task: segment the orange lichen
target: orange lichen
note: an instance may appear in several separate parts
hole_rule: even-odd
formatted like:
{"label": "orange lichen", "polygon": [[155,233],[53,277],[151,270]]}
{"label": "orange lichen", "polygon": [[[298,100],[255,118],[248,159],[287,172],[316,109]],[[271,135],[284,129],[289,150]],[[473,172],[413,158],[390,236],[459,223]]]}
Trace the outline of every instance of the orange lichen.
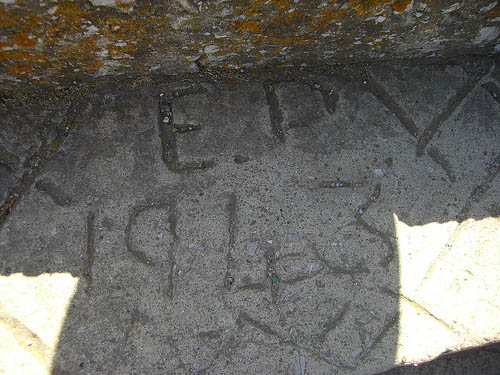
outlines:
{"label": "orange lichen", "polygon": [[348,0],[347,5],[352,9],[359,15],[371,15],[376,14],[380,10],[386,6],[391,3],[391,0]]}
{"label": "orange lichen", "polygon": [[116,4],[119,8],[124,9],[126,11],[128,11],[133,8],[133,5],[129,3],[126,3],[121,1],[117,1]]}
{"label": "orange lichen", "polygon": [[260,27],[260,22],[256,20],[252,19],[253,20],[243,21],[238,21],[234,23],[233,28],[243,32],[245,31],[249,31],[253,33],[259,34],[263,32],[262,31]]}
{"label": "orange lichen", "polygon": [[228,67],[230,68],[235,66],[239,68],[242,68],[243,65],[242,64],[239,60],[234,60],[233,63],[232,61]]}
{"label": "orange lichen", "polygon": [[130,44],[129,45],[121,46],[110,46],[109,48],[109,52],[110,56],[115,57],[122,57],[126,54],[130,54],[136,51],[138,47],[136,45]]}
{"label": "orange lichen", "polygon": [[[57,4],[57,8],[53,15],[49,16],[51,20],[42,18],[32,12],[25,12],[13,25],[21,32],[10,37],[19,46],[25,48],[32,48],[38,38],[42,38],[45,45],[50,46],[54,56],[51,60],[12,54],[0,57],[4,59],[8,58],[13,63],[23,57],[25,62],[36,63],[33,69],[38,69],[39,73],[49,73],[56,72],[64,68],[80,69],[85,71],[98,69],[103,63],[98,53],[103,52],[103,48],[107,48],[110,57],[122,57],[137,50],[137,43],[141,41],[151,42],[153,33],[163,32],[165,28],[165,18],[145,15],[137,20],[126,15],[101,18],[94,24],[90,18],[92,11],[80,9],[76,2],[64,1]],[[0,7],[0,14],[8,14],[2,7]],[[86,32],[91,28],[95,28],[90,35]],[[7,24],[4,17],[3,25]],[[20,68],[13,70],[19,72]]]}
{"label": "orange lichen", "polygon": [[275,14],[273,16],[274,21],[277,23],[283,23],[287,24],[291,22],[292,20],[298,16],[299,12],[295,10],[291,12],[286,12],[285,15]]}
{"label": "orange lichen", "polygon": [[241,50],[241,45],[235,44],[231,44],[233,45],[230,45],[228,49],[230,51],[228,52],[235,53],[239,53]]}
{"label": "orange lichen", "polygon": [[11,48],[13,47],[13,43],[5,42],[0,41],[0,50],[3,50],[5,48]]}
{"label": "orange lichen", "polygon": [[493,9],[485,14],[484,17],[500,17],[500,9],[496,8],[498,9]]}
{"label": "orange lichen", "polygon": [[437,25],[432,25],[433,24],[429,25],[423,25],[422,24],[421,29],[425,31],[426,30],[433,30],[437,28]]}
{"label": "orange lichen", "polygon": [[11,37],[15,44],[19,46],[19,47],[32,48],[35,46],[36,42],[36,38],[33,36],[26,33],[19,33],[12,35],[12,37]]}
{"label": "orange lichen", "polygon": [[31,65],[29,64],[14,64],[8,66],[8,69],[11,74],[15,76],[22,76],[27,74],[30,73],[31,69]]}
{"label": "orange lichen", "polygon": [[6,10],[3,4],[0,4],[0,27],[3,28],[7,28],[12,27],[16,25],[16,18],[14,12],[11,10]]}
{"label": "orange lichen", "polygon": [[10,50],[8,51],[4,51],[0,52],[0,61],[10,60],[20,62],[26,61],[32,57],[32,56],[29,52],[22,50]]}
{"label": "orange lichen", "polygon": [[46,72],[53,74],[54,74],[62,70],[63,68],[63,66],[59,64],[54,64],[50,66],[46,69]]}
{"label": "orange lichen", "polygon": [[286,8],[289,4],[289,0],[271,0],[271,3],[275,5],[277,7],[282,10]]}
{"label": "orange lichen", "polygon": [[278,55],[281,51],[282,50],[278,47],[274,48],[273,48],[269,50],[270,53],[274,55]]}
{"label": "orange lichen", "polygon": [[411,0],[397,0],[392,4],[392,8],[393,8],[395,12],[401,13],[406,10],[408,6],[411,2]]}
{"label": "orange lichen", "polygon": [[[266,0],[254,0],[256,1],[251,1],[247,4],[245,4],[240,8],[243,9],[243,13],[248,16],[254,16],[262,14],[262,12],[259,8],[266,3]],[[237,7],[236,11],[240,10]]]}
{"label": "orange lichen", "polygon": [[72,17],[70,18],[85,16],[83,15],[88,15],[92,12],[88,11],[85,11],[80,9],[77,3],[64,0],[66,1],[59,2],[57,5],[57,9],[54,14],[54,15],[59,16]]}
{"label": "orange lichen", "polygon": [[103,64],[104,63],[100,60],[96,58],[95,58],[83,62],[82,67],[87,71],[97,71]]}
{"label": "orange lichen", "polygon": [[224,39],[226,38],[211,38],[211,44],[223,45],[227,43],[228,42]]}

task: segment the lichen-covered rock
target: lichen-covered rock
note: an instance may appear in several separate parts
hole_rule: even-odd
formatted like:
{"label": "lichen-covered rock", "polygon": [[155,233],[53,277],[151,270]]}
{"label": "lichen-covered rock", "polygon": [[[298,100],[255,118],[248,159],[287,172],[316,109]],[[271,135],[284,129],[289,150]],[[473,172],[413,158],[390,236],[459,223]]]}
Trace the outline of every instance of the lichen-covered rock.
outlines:
{"label": "lichen-covered rock", "polygon": [[497,1],[481,0],[468,2],[420,0],[233,0],[229,1],[211,0],[198,1],[188,0],[139,2],[135,0],[84,0],[68,1],[0,0],[0,82],[5,87],[12,87],[23,83],[53,83],[122,73],[159,71],[166,74],[191,72],[206,68],[225,69],[253,69],[264,67],[312,65],[318,62],[329,64],[391,58],[409,58],[499,51],[498,37],[500,30],[500,8]]}

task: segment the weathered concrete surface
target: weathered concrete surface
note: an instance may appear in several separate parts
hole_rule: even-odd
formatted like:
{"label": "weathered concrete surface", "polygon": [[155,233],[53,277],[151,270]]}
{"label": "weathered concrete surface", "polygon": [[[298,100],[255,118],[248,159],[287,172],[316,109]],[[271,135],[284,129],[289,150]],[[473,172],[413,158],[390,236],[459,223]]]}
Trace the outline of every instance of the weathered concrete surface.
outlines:
{"label": "weathered concrete surface", "polygon": [[249,70],[272,67],[348,63],[370,60],[485,54],[499,51],[500,7],[497,0],[458,1],[454,0],[239,0],[172,1],[94,0],[61,1],[1,0],[0,5],[0,82],[4,89],[33,83],[66,86],[91,81],[96,77],[123,73],[145,75],[155,72],[163,74],[176,74],[207,69],[226,69]]}
{"label": "weathered concrete surface", "polygon": [[122,91],[110,86],[49,105],[3,109],[1,120],[2,193],[0,241],[0,367],[5,373],[100,374],[148,373],[269,374],[374,374],[403,364],[424,362],[444,353],[500,341],[500,201],[500,141],[499,68],[491,59],[465,60],[461,65],[379,66],[360,71],[338,71],[328,74],[269,77],[264,81],[149,81]]}

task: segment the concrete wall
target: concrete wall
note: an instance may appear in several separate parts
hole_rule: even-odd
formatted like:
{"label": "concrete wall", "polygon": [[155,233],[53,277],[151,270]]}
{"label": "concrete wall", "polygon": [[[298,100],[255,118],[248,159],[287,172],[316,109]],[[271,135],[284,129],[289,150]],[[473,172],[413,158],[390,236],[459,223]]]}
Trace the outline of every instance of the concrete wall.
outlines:
{"label": "concrete wall", "polygon": [[330,64],[380,59],[407,58],[498,52],[500,48],[498,38],[500,31],[500,5],[496,0],[310,0],[149,0],[79,0],[75,1],[31,0],[0,0],[0,87],[13,87],[32,82],[50,84],[92,79],[105,75],[137,72],[143,75],[154,71],[169,74],[198,71],[206,68],[251,69],[285,66],[308,66],[318,62]]}

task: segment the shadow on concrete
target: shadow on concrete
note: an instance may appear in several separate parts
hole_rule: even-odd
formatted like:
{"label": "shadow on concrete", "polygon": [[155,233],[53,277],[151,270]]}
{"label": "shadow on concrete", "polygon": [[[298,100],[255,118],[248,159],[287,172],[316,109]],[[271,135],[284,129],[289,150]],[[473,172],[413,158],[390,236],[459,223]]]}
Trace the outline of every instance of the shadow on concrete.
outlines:
{"label": "shadow on concrete", "polygon": [[[462,344],[460,329],[432,314],[432,303],[426,307],[401,293],[401,233],[396,233],[395,221],[409,237],[405,267],[417,266],[410,291],[418,289],[448,243],[451,235],[468,219],[480,220],[498,216],[497,139],[487,121],[500,113],[486,90],[473,92],[439,129],[421,158],[414,155],[419,140],[401,125],[401,118],[381,94],[393,74],[374,70],[368,83],[343,74],[261,82],[237,82],[232,84],[171,82],[120,93],[106,90],[90,96],[76,118],[77,125],[54,158],[50,159],[2,227],[0,248],[3,285],[15,288],[12,276],[34,280],[42,276],[64,274],[69,276],[49,278],[8,291],[8,299],[0,304],[2,322],[27,359],[52,357],[51,374],[279,373],[296,374],[310,373],[369,374],[387,370],[395,365],[428,359]],[[401,298],[423,317],[405,332],[406,342],[401,341]],[[401,70],[415,80],[438,76],[441,68],[425,67],[419,71]],[[443,103],[429,99],[429,110],[447,105],[448,91],[459,90],[443,83],[434,90],[443,94]],[[433,339],[426,351],[421,345],[427,333],[445,338]],[[413,107],[398,96],[399,103],[411,118]],[[59,329],[49,316],[65,316]],[[61,301],[62,309],[49,310],[53,301]],[[467,122],[470,110],[478,114],[475,122]],[[47,333],[49,323],[56,327],[57,335]],[[433,239],[427,236],[424,228],[432,228]],[[438,365],[443,374],[449,365]]]}
{"label": "shadow on concrete", "polygon": [[491,344],[479,348],[467,350],[452,354],[444,354],[432,361],[416,366],[412,365],[396,368],[383,373],[385,375],[406,375],[457,374],[478,374],[493,375],[497,374],[500,367],[500,344]]}

